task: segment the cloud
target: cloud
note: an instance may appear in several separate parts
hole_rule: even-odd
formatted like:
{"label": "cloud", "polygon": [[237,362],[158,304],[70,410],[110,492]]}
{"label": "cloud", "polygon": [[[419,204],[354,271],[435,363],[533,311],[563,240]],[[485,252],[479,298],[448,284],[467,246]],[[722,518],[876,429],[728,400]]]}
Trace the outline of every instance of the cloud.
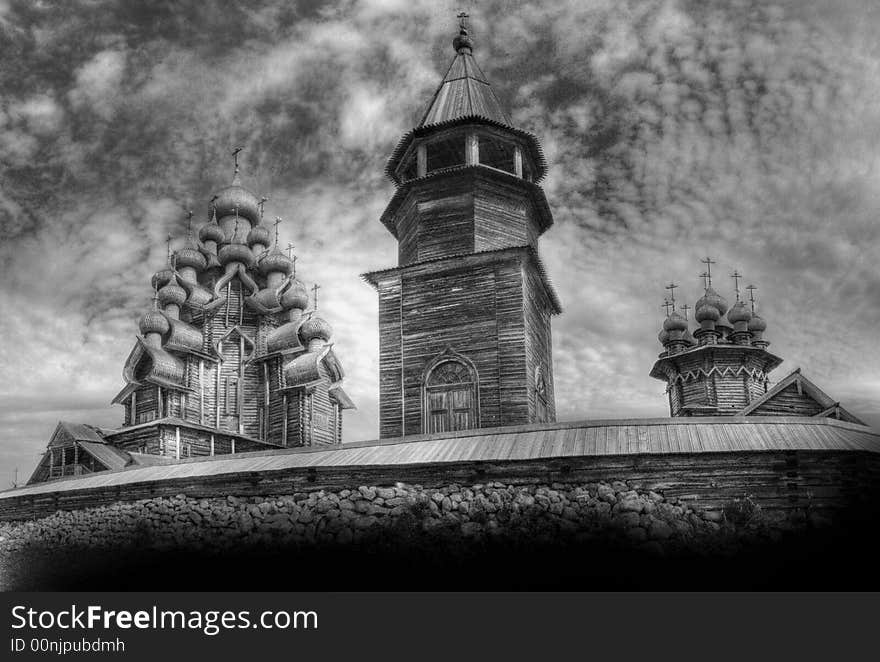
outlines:
{"label": "cloud", "polygon": [[69,91],[69,99],[74,108],[89,110],[105,120],[109,120],[115,112],[117,106],[121,101],[121,87],[126,65],[126,55],[124,51],[110,49],[99,52],[75,71],[75,86]]}

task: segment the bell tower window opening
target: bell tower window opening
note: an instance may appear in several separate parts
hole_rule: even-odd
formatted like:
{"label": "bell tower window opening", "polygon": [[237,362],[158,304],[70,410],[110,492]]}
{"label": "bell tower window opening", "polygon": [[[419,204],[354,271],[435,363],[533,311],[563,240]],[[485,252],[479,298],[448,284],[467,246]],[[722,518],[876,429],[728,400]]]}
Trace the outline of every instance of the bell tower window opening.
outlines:
{"label": "bell tower window opening", "polygon": [[476,375],[472,368],[462,361],[455,359],[448,359],[440,362],[430,370],[424,384],[424,404],[425,410],[424,428],[427,433],[473,429],[479,427],[477,410]]}
{"label": "bell tower window opening", "polygon": [[431,142],[426,145],[426,172],[431,173],[453,167],[466,165],[466,148],[465,137],[460,134],[457,134]]}
{"label": "bell tower window opening", "polygon": [[483,165],[507,172],[511,174],[518,174],[515,161],[516,147],[512,144],[506,141],[489,136],[481,135],[479,141],[479,163]]}

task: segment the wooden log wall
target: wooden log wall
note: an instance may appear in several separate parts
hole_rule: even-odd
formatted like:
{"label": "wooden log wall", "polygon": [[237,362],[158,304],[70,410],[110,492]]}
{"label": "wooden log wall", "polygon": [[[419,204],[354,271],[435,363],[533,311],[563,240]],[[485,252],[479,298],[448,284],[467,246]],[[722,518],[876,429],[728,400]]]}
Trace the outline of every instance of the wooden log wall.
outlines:
{"label": "wooden log wall", "polygon": [[763,509],[787,511],[797,509],[854,508],[876,502],[880,480],[880,458],[874,453],[855,451],[776,451],[766,452],[560,458],[551,460],[484,462],[366,467],[325,466],[176,479],[8,498],[0,501],[0,520],[17,520],[44,517],[58,510],[75,510],[113,503],[181,494],[196,498],[235,496],[266,496],[357,487],[363,485],[391,485],[400,481],[435,489],[452,484],[466,485],[496,481],[508,484],[593,483],[623,479],[639,490],[653,490],[707,508],[720,508],[733,500],[751,496]]}
{"label": "wooden log wall", "polygon": [[378,319],[379,331],[379,433],[380,439],[403,436],[403,356],[401,312],[401,278],[397,273],[381,277],[377,284],[379,303]]}
{"label": "wooden log wall", "polygon": [[527,378],[528,416],[527,422],[545,422],[537,420],[536,389],[536,374],[539,369],[543,375],[546,389],[547,414],[546,421],[551,422],[556,421],[552,353],[551,316],[551,303],[543,282],[537,269],[531,260],[524,260],[522,264],[524,298],[523,302],[525,337],[525,351]]}

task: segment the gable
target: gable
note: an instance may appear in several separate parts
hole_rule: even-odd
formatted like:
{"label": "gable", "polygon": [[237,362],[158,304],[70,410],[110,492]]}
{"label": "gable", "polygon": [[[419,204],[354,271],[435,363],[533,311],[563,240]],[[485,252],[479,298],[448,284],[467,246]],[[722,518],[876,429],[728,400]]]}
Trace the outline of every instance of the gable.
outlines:
{"label": "gable", "polygon": [[798,391],[798,384],[792,383],[762,403],[749,414],[754,415],[779,415],[802,416],[815,416],[827,408],[813,398],[802,388]]}
{"label": "gable", "polygon": [[796,369],[765,394],[740,411],[737,415],[771,415],[834,418],[865,426],[865,423],[849,412],[816,385],[801,374],[800,369]]}

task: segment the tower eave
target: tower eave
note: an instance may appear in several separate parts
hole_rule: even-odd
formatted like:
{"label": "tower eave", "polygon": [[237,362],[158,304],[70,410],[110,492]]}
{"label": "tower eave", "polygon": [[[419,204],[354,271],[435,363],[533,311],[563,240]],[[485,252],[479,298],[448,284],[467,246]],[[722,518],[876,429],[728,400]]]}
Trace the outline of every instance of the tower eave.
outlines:
{"label": "tower eave", "polygon": [[471,173],[477,176],[498,177],[506,181],[522,185],[528,192],[538,213],[538,226],[541,234],[547,231],[554,223],[552,214],[544,191],[537,183],[530,182],[510,173],[480,164],[458,166],[438,172],[430,173],[422,177],[416,178],[399,185],[379,219],[395,239],[399,238],[394,218],[396,212],[414,186],[441,177],[457,176],[462,174]]}
{"label": "tower eave", "polygon": [[678,372],[678,363],[680,359],[694,356],[709,351],[716,353],[722,352],[726,353],[761,354],[765,360],[763,371],[767,373],[779,366],[784,360],[762,348],[741,345],[719,344],[704,345],[691,348],[675,354],[660,356],[650,371],[649,376],[662,381],[667,381],[667,371],[663,368],[670,365]]}
{"label": "tower eave", "polygon": [[411,130],[402,137],[394,149],[385,166],[385,175],[396,185],[402,185],[401,181],[396,174],[396,170],[415,139],[443,130],[468,124],[479,124],[504,130],[523,140],[526,144],[535,167],[534,181],[538,183],[545,177],[548,169],[547,161],[537,137],[529,132],[491,118],[480,115],[467,115],[431,124],[422,125]]}
{"label": "tower eave", "polygon": [[524,253],[528,259],[532,260],[545,290],[551,306],[551,315],[557,315],[562,313],[562,307],[561,302],[549,277],[543,263],[534,247],[526,245],[472,253],[464,253],[445,256],[397,267],[373,271],[361,274],[361,278],[377,290],[381,279],[387,276],[417,270],[427,265],[436,265],[442,269],[444,262],[460,265],[463,260],[478,262],[487,262],[518,253]]}

